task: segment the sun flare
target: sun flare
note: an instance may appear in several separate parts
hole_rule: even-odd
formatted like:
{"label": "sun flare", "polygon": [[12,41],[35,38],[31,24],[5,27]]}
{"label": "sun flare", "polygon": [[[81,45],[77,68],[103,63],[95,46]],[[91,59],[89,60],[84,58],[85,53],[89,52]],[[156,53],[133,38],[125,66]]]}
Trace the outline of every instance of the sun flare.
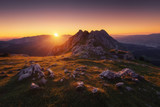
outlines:
{"label": "sun flare", "polygon": [[54,36],[57,37],[59,36],[58,33],[54,33]]}

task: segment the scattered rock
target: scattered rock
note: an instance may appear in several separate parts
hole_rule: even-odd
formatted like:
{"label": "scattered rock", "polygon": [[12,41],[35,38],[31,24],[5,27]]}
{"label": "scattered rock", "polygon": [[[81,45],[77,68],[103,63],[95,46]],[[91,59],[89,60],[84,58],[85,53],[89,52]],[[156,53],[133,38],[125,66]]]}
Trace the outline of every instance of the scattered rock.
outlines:
{"label": "scattered rock", "polygon": [[118,88],[120,88],[125,84],[123,82],[118,82],[118,84],[117,82],[115,86]]}
{"label": "scattered rock", "polygon": [[123,69],[116,74],[120,77],[129,76],[130,76],[134,78],[136,78],[140,75],[137,74],[132,70],[128,68],[124,68],[126,69]]}
{"label": "scattered rock", "polygon": [[132,78],[132,81],[137,82],[137,83],[140,82],[137,78]]}
{"label": "scattered rock", "polygon": [[72,74],[73,78],[77,77],[73,74],[73,76]]}
{"label": "scattered rock", "polygon": [[107,71],[103,71],[100,75],[100,78],[105,79],[113,79],[117,78],[117,74],[116,73],[109,70],[105,70]]}
{"label": "scattered rock", "polygon": [[34,89],[40,89],[39,85],[35,84],[36,83],[31,83],[30,89],[31,87],[32,91]]}
{"label": "scattered rock", "polygon": [[79,74],[84,75],[86,74],[83,72]]}
{"label": "scattered rock", "polygon": [[92,92],[94,94],[98,92],[98,88],[93,87]]}
{"label": "scattered rock", "polygon": [[64,78],[60,79],[60,82],[63,82],[65,78],[63,77]]}
{"label": "scattered rock", "polygon": [[47,81],[43,76],[39,81],[40,86],[41,85],[45,85],[47,82]]}
{"label": "scattered rock", "polygon": [[69,73],[68,69],[64,69],[64,73],[67,74],[65,73]]}
{"label": "scattered rock", "polygon": [[73,71],[73,75],[76,75],[74,76],[79,75],[79,72],[77,71]]}
{"label": "scattered rock", "polygon": [[133,88],[127,86],[126,89],[128,91],[133,91]]}
{"label": "scattered rock", "polygon": [[49,76],[50,78],[54,78],[54,74],[52,70],[51,69],[47,69],[48,73],[49,71]]}
{"label": "scattered rock", "polygon": [[109,84],[105,83],[102,85],[105,87],[109,87]]}
{"label": "scattered rock", "polygon": [[132,70],[128,68],[124,68],[126,69],[123,69],[117,73],[117,76],[123,78],[128,77],[126,76],[130,76],[131,77],[133,81],[138,82],[140,81],[138,80],[145,80],[144,77],[137,74]]}
{"label": "scattered rock", "polygon": [[80,81],[78,82],[77,83],[76,89],[79,91],[80,91],[84,89],[84,82]]}

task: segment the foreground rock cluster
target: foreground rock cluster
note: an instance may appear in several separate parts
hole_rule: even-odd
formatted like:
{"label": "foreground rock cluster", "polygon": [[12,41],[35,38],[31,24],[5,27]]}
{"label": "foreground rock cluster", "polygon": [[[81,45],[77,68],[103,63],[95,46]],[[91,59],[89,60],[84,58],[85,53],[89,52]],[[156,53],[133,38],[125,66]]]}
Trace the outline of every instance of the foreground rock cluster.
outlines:
{"label": "foreground rock cluster", "polygon": [[105,71],[100,74],[100,78],[105,79],[113,80],[114,79],[127,79],[125,78],[135,81],[139,82],[138,81],[140,80],[144,80],[144,77],[137,74],[132,70],[128,68],[124,68],[126,69],[122,69],[121,71],[117,72],[115,72],[108,70]]}
{"label": "foreground rock cluster", "polygon": [[[45,75],[44,73],[44,69],[38,64],[32,64],[31,66],[21,70],[20,71],[18,74],[18,81],[21,81],[25,79],[31,78],[32,82],[33,81],[30,88],[33,89],[41,89],[41,86],[46,84],[47,82],[47,81],[46,77],[50,78],[54,78],[54,76],[55,76],[53,72],[49,67],[46,71],[48,72],[48,75]],[[104,71],[101,73],[99,75],[101,79],[112,81],[118,80],[120,81],[115,84],[115,87],[120,88],[124,86],[124,82],[121,81],[124,80],[130,80],[135,82],[139,82],[145,80],[144,77],[139,75],[132,70],[128,68],[125,68],[118,72],[114,72],[109,70]],[[87,71],[87,67],[86,66],[82,66],[77,68],[72,72],[71,73],[68,69],[64,69],[64,74],[69,77],[74,79],[80,76],[80,75],[82,76],[86,75]],[[78,81],[75,86],[75,87],[78,91],[82,91],[86,88],[89,88],[92,93],[96,93],[100,91],[101,90],[95,87],[89,86],[88,86],[82,81]],[[127,87],[124,88],[129,91],[133,91],[133,89],[132,88],[127,86]],[[60,79],[60,82],[66,81],[64,77]],[[106,83],[103,85],[106,87],[108,87],[108,84]],[[38,82],[35,82],[36,81]]]}
{"label": "foreground rock cluster", "polygon": [[[40,89],[40,85],[45,85],[47,82],[46,78],[45,80],[45,75],[43,71],[45,69],[41,68],[42,67],[38,64],[32,64],[31,66],[21,70],[20,71],[18,74],[18,81],[21,81],[25,79],[30,78],[33,80],[31,81],[39,81],[37,83],[39,84],[37,84],[33,82],[31,84],[31,89]],[[48,77],[53,78],[54,78],[54,74],[51,69],[47,69],[48,73]]]}

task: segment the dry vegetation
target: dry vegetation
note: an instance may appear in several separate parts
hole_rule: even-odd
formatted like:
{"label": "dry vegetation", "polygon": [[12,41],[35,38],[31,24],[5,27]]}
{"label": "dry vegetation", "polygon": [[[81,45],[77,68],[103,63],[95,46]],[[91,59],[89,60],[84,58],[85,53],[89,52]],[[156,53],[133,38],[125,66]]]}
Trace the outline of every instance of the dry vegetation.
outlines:
{"label": "dry vegetation", "polygon": [[[93,106],[97,107],[99,106],[112,107],[126,107],[130,106],[133,107],[137,106],[150,107],[148,106],[156,107],[160,107],[160,96],[157,95],[157,92],[160,92],[160,68],[143,62],[135,61],[117,60],[119,61],[105,60],[92,60],[73,58],[68,58],[69,53],[67,55],[44,57],[25,57],[21,56],[7,57],[0,58],[0,107],[19,106],[28,107],[37,106],[35,107],[41,106],[45,107],[46,106],[53,107],[51,106],[76,107],[74,106],[83,107]],[[54,79],[47,78],[47,85],[43,86],[41,90],[30,90],[31,79],[27,79],[20,82],[17,81],[17,74],[19,70],[25,68],[30,65],[30,61],[34,61],[40,64],[45,70],[50,66],[55,75]],[[99,78],[99,74],[103,71],[107,69],[114,70],[112,71],[118,72],[124,68],[131,68],[137,73],[144,76],[147,81],[145,82],[136,83],[129,81],[125,81],[125,86],[130,86],[135,90],[131,92],[124,89],[119,90],[115,86],[116,81],[111,81],[113,82],[103,80]],[[76,68],[81,66],[86,66],[87,68],[85,75],[81,75],[75,78],[69,76],[64,73],[64,69],[68,69],[72,73]],[[86,88],[82,91],[77,91],[75,85],[77,81],[83,81]],[[95,87],[99,89],[98,93],[93,94],[91,90]],[[61,78],[65,78],[63,82],[59,82]],[[108,86],[104,86],[105,83]]]}

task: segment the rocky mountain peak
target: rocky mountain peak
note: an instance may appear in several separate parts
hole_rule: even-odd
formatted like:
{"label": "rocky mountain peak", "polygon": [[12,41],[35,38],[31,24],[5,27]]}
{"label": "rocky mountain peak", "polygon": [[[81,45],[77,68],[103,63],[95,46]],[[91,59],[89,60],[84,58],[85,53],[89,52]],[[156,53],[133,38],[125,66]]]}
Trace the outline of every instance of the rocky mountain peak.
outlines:
{"label": "rocky mountain peak", "polygon": [[[81,58],[98,58],[102,59],[106,58],[106,56],[110,55],[110,54],[109,50],[113,49],[118,50],[122,48],[120,43],[114,39],[104,30],[99,30],[101,31],[95,30],[97,31],[91,31],[91,32],[79,30],[76,34],[69,38],[69,40],[67,41],[62,45],[58,47],[53,49],[53,53],[56,54],[60,54],[69,52],[73,52],[72,53],[73,56],[77,56]],[[114,53],[114,57],[116,56]]]}

